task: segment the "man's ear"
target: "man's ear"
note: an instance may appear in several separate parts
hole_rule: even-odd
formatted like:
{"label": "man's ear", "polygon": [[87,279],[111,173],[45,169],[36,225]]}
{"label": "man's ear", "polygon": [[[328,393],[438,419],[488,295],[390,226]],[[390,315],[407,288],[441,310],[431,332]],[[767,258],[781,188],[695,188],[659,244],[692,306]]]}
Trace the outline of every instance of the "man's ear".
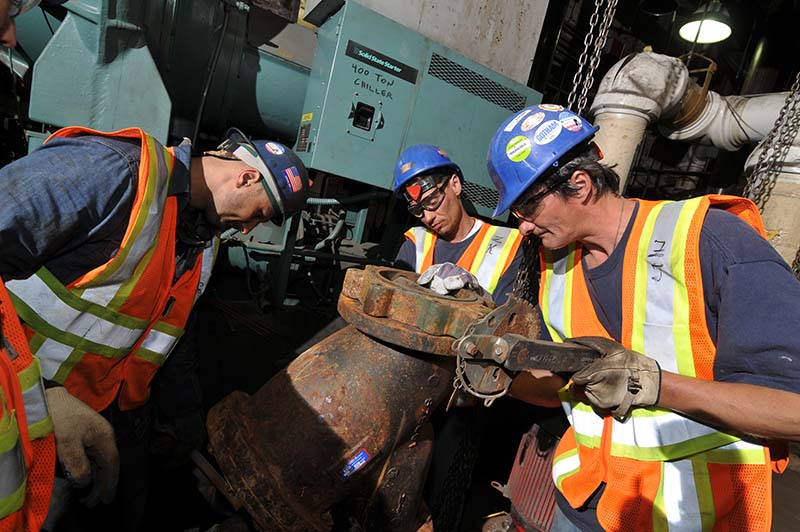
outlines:
{"label": "man's ear", "polygon": [[250,186],[259,182],[262,178],[262,177],[259,171],[251,167],[247,167],[242,169],[241,169],[237,177],[236,184],[237,188]]}
{"label": "man's ear", "polygon": [[461,195],[462,189],[462,183],[460,179],[457,174],[453,173],[450,178],[452,187],[457,197]]}
{"label": "man's ear", "polygon": [[576,170],[572,175],[570,179],[574,188],[577,190],[576,197],[579,201],[584,201],[591,198],[593,195],[593,190],[594,186],[590,176],[583,170]]}

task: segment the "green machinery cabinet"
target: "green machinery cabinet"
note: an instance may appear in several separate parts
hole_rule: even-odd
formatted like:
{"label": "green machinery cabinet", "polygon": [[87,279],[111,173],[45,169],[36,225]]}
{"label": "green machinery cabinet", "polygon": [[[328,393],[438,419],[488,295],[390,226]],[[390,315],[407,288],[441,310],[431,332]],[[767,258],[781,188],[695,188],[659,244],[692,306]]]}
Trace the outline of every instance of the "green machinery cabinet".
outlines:
{"label": "green machinery cabinet", "polygon": [[479,214],[489,216],[497,204],[498,196],[487,174],[485,161],[488,144],[498,125],[512,113],[541,101],[541,94],[488,69],[353,1],[347,1],[344,6],[323,23],[318,32],[317,50],[314,58],[295,149],[308,167],[387,189],[391,188],[394,164],[400,152],[409,145],[424,143],[438,144],[459,164],[464,172],[466,194]]}

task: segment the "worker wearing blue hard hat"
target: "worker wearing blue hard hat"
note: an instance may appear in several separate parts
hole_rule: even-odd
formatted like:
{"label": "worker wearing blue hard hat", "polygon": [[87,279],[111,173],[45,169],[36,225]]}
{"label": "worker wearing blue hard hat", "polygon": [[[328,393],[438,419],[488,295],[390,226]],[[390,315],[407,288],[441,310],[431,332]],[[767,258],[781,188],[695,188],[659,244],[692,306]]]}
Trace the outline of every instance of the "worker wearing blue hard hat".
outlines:
{"label": "worker wearing blue hard hat", "polygon": [[[222,230],[235,229],[247,234],[259,222],[282,220],[303,208],[310,184],[305,167],[288,146],[269,140],[252,140],[233,129],[217,150],[193,155],[189,141],[168,148],[138,127],[107,133],[74,126],[55,132],[38,150],[0,169],[0,188],[14,200],[0,202],[0,276],[13,302],[13,309],[2,295],[2,325],[23,322],[24,331],[14,339],[30,340],[29,346],[16,344],[13,358],[6,346],[0,363],[27,360],[18,374],[1,381],[4,412],[20,412],[32,417],[19,423],[27,429],[7,433],[0,469],[5,489],[0,496],[0,524],[2,528],[39,530],[47,513],[46,529],[54,529],[63,505],[48,507],[56,454],[60,464],[55,493],[80,489],[86,506],[111,503],[94,509],[85,519],[111,518],[86,528],[136,530],[141,525],[146,503],[151,393],[157,372],[169,386],[152,394],[166,396],[174,425],[201,432],[185,436],[197,448],[203,444],[205,417],[191,349],[181,339],[190,325],[193,306],[208,285]],[[16,395],[11,377],[16,377],[23,393]],[[179,444],[185,437],[177,430]]]}
{"label": "worker wearing blue hard hat", "polygon": [[412,145],[402,152],[396,163],[393,184],[393,191],[406,201],[409,212],[423,224],[409,229],[405,234],[406,240],[400,249],[396,261],[397,266],[409,268],[421,273],[420,282],[443,294],[467,286],[480,287],[493,297],[496,303],[502,304],[511,288],[519,265],[521,236],[517,230],[490,224],[469,214],[462,201],[464,175],[459,167],[438,145]]}
{"label": "worker wearing blue hard hat", "polygon": [[620,177],[604,163],[593,138],[598,128],[560,105],[544,104],[520,110],[501,124],[491,141],[486,166],[501,196],[495,215],[510,209],[524,235],[540,240],[541,278],[538,302],[547,340],[576,342],[604,355],[573,375],[557,375],[535,370],[518,375],[509,393],[535,404],[554,406],[562,404],[571,425],[557,447],[553,464],[557,506],[553,530],[649,530],[674,527],[708,529],[718,526],[766,531],[770,529],[772,469],[785,465],[778,440],[800,439],[800,318],[796,311],[800,285],[779,255],[767,242],[758,210],[752,202],[741,197],[712,195],[674,202],[625,199],[617,191]]}

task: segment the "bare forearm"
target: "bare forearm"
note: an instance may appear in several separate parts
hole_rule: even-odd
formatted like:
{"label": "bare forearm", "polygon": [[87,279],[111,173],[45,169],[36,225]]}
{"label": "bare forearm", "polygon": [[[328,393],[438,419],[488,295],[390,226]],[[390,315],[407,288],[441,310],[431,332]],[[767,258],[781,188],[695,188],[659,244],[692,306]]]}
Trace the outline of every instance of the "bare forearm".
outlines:
{"label": "bare forearm", "polygon": [[522,372],[516,376],[509,391],[510,396],[537,406],[552,407],[558,407],[562,405],[558,396],[558,390],[567,383],[563,379],[547,371],[542,371],[537,373],[535,370],[531,372]]}
{"label": "bare forearm", "polygon": [[767,438],[793,440],[800,440],[800,394],[750,384],[709,381],[687,377],[663,371],[660,396],[658,406],[682,413],[698,421],[727,430]]}

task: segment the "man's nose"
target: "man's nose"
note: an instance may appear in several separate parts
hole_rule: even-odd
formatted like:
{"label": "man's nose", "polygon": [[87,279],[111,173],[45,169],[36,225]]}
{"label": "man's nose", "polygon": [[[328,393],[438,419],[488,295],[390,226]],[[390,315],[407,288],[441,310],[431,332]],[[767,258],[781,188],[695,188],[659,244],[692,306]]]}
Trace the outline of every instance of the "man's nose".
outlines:
{"label": "man's nose", "polygon": [[520,233],[524,236],[528,236],[534,233],[536,226],[535,224],[527,220],[523,219],[519,221],[519,229]]}
{"label": "man's nose", "polygon": [[243,234],[246,234],[252,230],[259,222],[257,221],[250,221],[252,222],[244,223],[242,224],[240,232]]}
{"label": "man's nose", "polygon": [[7,22],[4,24],[0,21],[0,43],[3,47],[8,48],[13,48],[17,45],[16,37],[16,33],[14,20],[9,18]]}

